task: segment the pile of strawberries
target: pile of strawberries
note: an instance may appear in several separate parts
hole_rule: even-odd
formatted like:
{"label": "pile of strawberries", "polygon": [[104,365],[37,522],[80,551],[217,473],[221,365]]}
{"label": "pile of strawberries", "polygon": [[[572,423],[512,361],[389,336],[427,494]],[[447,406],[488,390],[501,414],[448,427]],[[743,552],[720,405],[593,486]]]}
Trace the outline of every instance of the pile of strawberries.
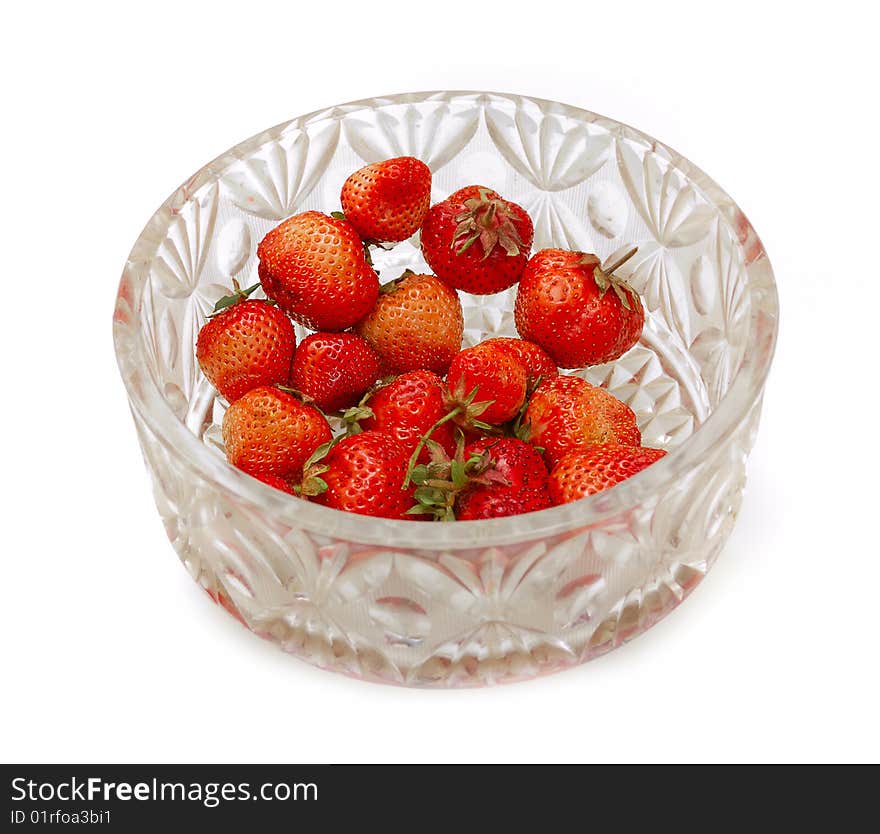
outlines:
{"label": "pile of strawberries", "polygon": [[[470,185],[431,207],[431,172],[418,158],[402,157],[369,165],[352,174],[341,189],[342,213],[307,211],[291,217],[269,232],[258,246],[260,283],[222,298],[197,337],[197,357],[204,374],[229,403],[221,428],[229,462],[261,481],[303,499],[354,513],[400,519],[472,520],[514,515],[576,500],[616,484],[659,459],[664,451],[642,447],[634,411],[602,389],[559,371],[612,361],[636,344],[645,320],[639,295],[614,272],[626,258],[604,269],[595,255],[552,248],[531,254],[533,224],[525,210],[485,187]],[[458,292],[494,294],[518,283],[514,320],[521,339],[494,338],[462,350],[463,318]],[[370,251],[407,239],[420,230],[422,251],[434,274],[406,273],[380,286]],[[313,331],[297,347],[292,320]],[[261,284],[267,300],[249,298]]]}

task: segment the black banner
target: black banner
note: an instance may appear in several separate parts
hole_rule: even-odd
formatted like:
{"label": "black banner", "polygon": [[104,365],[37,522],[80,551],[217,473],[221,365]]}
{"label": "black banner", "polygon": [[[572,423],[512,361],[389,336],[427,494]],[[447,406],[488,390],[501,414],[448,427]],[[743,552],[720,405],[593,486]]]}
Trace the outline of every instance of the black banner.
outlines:
{"label": "black banner", "polygon": [[[317,823],[316,832],[336,831],[358,814],[369,831],[378,826],[388,830],[440,822],[472,831],[474,819],[514,820],[513,830],[519,830],[527,813],[542,822],[542,828],[558,823],[568,829],[576,819],[586,828],[622,809],[630,829],[639,818],[652,827],[671,820],[704,820],[701,809],[724,809],[725,824],[753,823],[759,806],[762,819],[792,819],[796,810],[808,811],[811,821],[851,821],[840,830],[856,829],[859,790],[852,784],[829,779],[826,769],[797,768],[798,779],[768,779],[763,768],[738,768],[734,779],[712,767],[476,765],[427,766],[333,765],[2,765],[4,806],[0,819],[0,831],[59,830],[75,826],[95,826],[92,830],[157,831],[159,825],[213,824],[225,827],[242,824],[241,832],[253,832],[259,824],[279,823],[288,831],[303,823]],[[816,791],[805,788],[813,777]]]}

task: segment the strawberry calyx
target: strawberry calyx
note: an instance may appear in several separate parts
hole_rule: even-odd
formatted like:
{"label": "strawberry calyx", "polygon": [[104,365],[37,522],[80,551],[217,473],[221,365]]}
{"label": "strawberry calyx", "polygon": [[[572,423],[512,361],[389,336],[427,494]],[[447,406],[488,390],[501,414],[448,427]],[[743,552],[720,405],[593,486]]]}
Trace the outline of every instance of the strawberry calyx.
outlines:
{"label": "strawberry calyx", "polygon": [[437,521],[455,521],[455,503],[458,496],[473,485],[509,485],[507,481],[497,470],[490,453],[491,446],[479,453],[473,453],[465,457],[464,450],[464,433],[459,429],[457,433],[456,452],[451,458],[440,444],[426,436],[425,443],[429,451],[430,459],[428,463],[413,466],[408,478],[416,487],[413,496],[416,502],[406,513],[412,515],[431,515]]}
{"label": "strawberry calyx", "polygon": [[441,426],[450,421],[455,421],[458,427],[457,435],[464,438],[463,429],[478,429],[486,433],[499,434],[499,428],[477,419],[494,401],[474,402],[479,387],[474,387],[469,394],[463,396],[463,382],[460,382],[455,392],[451,392],[447,389],[444,393],[444,405],[450,409],[446,414],[435,422],[421,438],[415,448],[410,458],[403,485],[405,489],[412,479],[412,473],[417,467],[417,462],[423,448],[427,447],[431,449],[430,444],[440,445],[431,439],[434,432]]}
{"label": "strawberry calyx", "polygon": [[487,258],[497,245],[501,246],[509,257],[519,255],[523,243],[506,201],[498,197],[490,198],[488,189],[479,187],[478,196],[463,201],[464,210],[455,216],[456,227],[451,244],[457,255],[461,255],[479,240],[483,249],[483,259]]}
{"label": "strawberry calyx", "polygon": [[364,394],[358,404],[347,409],[340,414],[341,427],[347,436],[360,434],[364,430],[360,425],[360,421],[376,417],[375,412],[366,403],[380,390],[393,382],[397,379],[397,375],[391,375],[382,378],[373,384]]}
{"label": "strawberry calyx", "polygon": [[320,462],[325,458],[329,452],[345,435],[340,435],[317,447],[310,457],[303,463],[303,473],[301,483],[292,485],[295,494],[301,497],[314,497],[327,491],[328,485],[321,476],[329,470],[329,466]]}
{"label": "strawberry calyx", "polygon": [[323,414],[324,413],[315,403],[315,399],[309,395],[297,389],[285,385],[281,383],[276,383],[275,387],[280,390],[293,396],[302,403],[306,405],[310,405]]}
{"label": "strawberry calyx", "polygon": [[375,417],[374,411],[369,407],[362,404],[363,400],[357,405],[349,408],[343,412],[341,419],[342,427],[349,436],[361,433],[363,430],[360,424],[361,420],[369,419]]}
{"label": "strawberry calyx", "polygon": [[[212,318],[232,306],[246,299],[257,289],[261,286],[260,281],[248,288],[242,289],[237,279],[232,277],[233,291],[228,295],[224,296],[217,301],[209,318]],[[267,299],[266,303],[275,305],[275,302]]]}
{"label": "strawberry calyx", "polygon": [[507,435],[524,442],[529,443],[531,435],[531,423],[523,420],[533,395],[543,380],[543,375],[539,375],[527,388],[526,395],[522,404],[517,414],[504,428]]}
{"label": "strawberry calyx", "polygon": [[403,281],[415,274],[411,269],[407,269],[396,278],[380,285],[379,290],[380,295],[385,295],[395,292]]}
{"label": "strawberry calyx", "polygon": [[612,289],[625,309],[631,310],[629,295],[638,298],[638,293],[626,280],[614,274],[615,270],[631,259],[638,252],[638,247],[634,247],[608,267],[601,267],[599,259],[594,255],[584,254],[579,263],[586,266],[593,266],[593,278],[600,292],[600,299],[610,289]]}
{"label": "strawberry calyx", "polygon": [[[445,388],[443,396],[444,406],[450,410],[443,420],[454,419],[457,425],[465,429],[477,429],[490,433],[498,433],[498,427],[477,419],[494,403],[494,400],[480,401],[475,402],[479,386],[475,386],[469,393],[465,392],[464,381],[462,377],[454,389]],[[440,422],[434,426],[435,429]]]}

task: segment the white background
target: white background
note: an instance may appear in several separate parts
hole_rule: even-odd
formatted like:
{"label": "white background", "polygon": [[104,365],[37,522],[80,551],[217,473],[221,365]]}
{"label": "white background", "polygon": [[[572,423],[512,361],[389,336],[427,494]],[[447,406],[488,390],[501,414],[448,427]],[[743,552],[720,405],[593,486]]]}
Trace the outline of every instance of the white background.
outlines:
{"label": "white background", "polygon": [[[731,3],[365,3],[250,3],[22,4],[4,14],[0,67],[3,77],[0,199],[2,246],[0,470],[3,479],[1,755],[7,761],[163,761],[878,760],[878,720],[878,569],[877,338],[878,139],[876,31],[855,3],[811,4]],[[129,248],[153,211],[180,182],[226,148],[270,125],[331,104],[379,94],[422,89],[485,89],[531,94],[582,106],[640,127],[692,158],[730,191],[757,228],[775,266],[782,306],[780,341],[740,520],[722,558],[696,593],[672,616],[632,644],[582,668],[529,683],[478,691],[412,691],[366,684],[316,670],[250,635],[195,588],[168,544],[154,507],[113,355],[110,327],[116,284]]]}

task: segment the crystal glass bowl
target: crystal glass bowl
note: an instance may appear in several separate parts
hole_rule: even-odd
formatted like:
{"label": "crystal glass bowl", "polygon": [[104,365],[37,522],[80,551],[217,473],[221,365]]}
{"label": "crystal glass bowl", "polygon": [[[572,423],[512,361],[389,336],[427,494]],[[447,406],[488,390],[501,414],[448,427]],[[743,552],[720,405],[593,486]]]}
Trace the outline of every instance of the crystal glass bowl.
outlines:
{"label": "crystal glass bowl", "polygon": [[[235,147],[197,172],[160,207],[138,239],[124,269],[114,315],[115,348],[167,535],[190,574],[213,598],[254,632],[313,664],[368,679],[417,686],[463,686],[516,680],[582,663],[641,633],[678,605],[710,569],[736,521],[777,331],[777,298],[771,267],[758,237],[736,204],[705,174],[661,142],[618,122],[562,104],[507,94],[444,92],[392,96],[337,106],[277,126]],[[615,488],[572,504],[507,519],[434,524],[367,518],[296,500],[244,475],[224,462],[219,429],[224,407],[194,361],[195,334],[234,276],[247,286],[257,280],[256,244],[277,222],[303,209],[336,210],[343,179],[365,163],[400,155],[417,155],[434,171],[434,202],[467,184],[483,184],[526,207],[535,223],[534,251],[551,246],[594,252],[604,259],[634,244],[639,253],[621,270],[644,297],[648,314],[641,342],[615,363],[578,372],[629,404],[637,413],[645,444],[668,449],[667,457]],[[512,290],[494,296],[462,296],[467,345],[491,336],[515,336]],[[426,272],[416,237],[375,258],[383,281],[407,268]]]}

